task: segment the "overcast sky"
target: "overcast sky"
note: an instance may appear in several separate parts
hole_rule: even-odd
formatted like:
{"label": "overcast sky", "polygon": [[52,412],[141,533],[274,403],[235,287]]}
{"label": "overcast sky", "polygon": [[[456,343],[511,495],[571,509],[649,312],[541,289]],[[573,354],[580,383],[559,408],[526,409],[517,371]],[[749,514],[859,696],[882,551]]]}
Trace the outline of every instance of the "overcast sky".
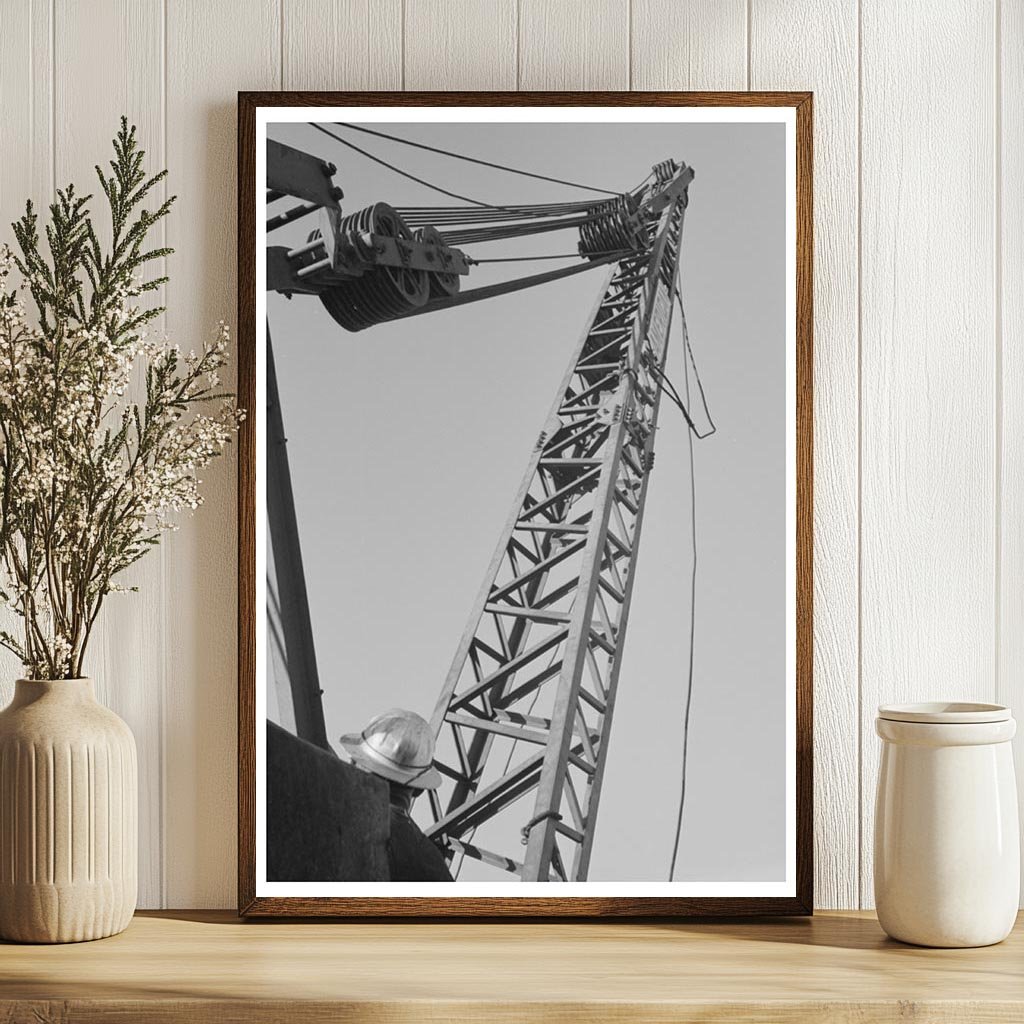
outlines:
{"label": "overcast sky", "polygon": [[[526,291],[349,335],[333,322],[315,298],[270,296],[268,302],[328,733],[333,743],[386,707],[405,706],[429,718],[539,430],[602,281],[602,270]],[[772,881],[785,877],[784,764],[785,623],[784,128],[766,124],[460,124],[378,125],[403,137],[611,190],[631,188],[665,157],[681,158],[696,169],[684,231],[681,278],[691,342],[718,432],[695,445],[698,563],[693,697],[685,820],[676,880]],[[679,793],[689,628],[690,480],[685,423],[674,406],[663,404],[590,877],[595,880],[666,880]],[[497,204],[593,198],[577,189],[519,178],[363,136],[357,144],[454,191]],[[452,202],[355,155],[306,125],[270,125],[269,136],[335,162],[347,213],[381,200],[397,206]],[[576,238],[560,233],[466,248],[477,256],[573,252]],[[474,267],[469,287],[553,264]],[[674,332],[667,369],[679,386],[683,380],[682,348]],[[305,237],[307,225],[274,235],[274,244]]]}

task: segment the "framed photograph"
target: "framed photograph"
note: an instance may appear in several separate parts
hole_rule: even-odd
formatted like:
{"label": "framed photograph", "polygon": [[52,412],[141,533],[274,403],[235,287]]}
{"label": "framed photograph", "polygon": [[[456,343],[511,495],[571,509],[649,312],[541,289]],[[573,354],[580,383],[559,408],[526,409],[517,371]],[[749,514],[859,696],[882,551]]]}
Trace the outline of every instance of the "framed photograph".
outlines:
{"label": "framed photograph", "polygon": [[802,914],[812,913],[812,214],[810,93],[242,93],[239,97],[239,402],[248,412],[241,436],[239,491],[239,906],[244,915],[604,916]]}

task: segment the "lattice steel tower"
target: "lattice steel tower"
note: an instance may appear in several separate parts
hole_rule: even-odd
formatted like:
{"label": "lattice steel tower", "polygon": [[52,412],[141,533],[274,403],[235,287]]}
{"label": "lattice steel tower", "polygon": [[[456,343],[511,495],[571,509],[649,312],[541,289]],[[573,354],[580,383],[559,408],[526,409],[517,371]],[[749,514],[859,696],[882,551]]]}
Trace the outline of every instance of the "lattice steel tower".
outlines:
{"label": "lattice steel tower", "polygon": [[587,878],[624,644],[659,408],[690,169],[662,165],[654,197],[643,209],[653,234],[652,248],[623,259],[616,266],[574,352],[532,456],[434,712],[438,743],[437,764],[447,783],[431,797],[435,822],[428,831],[452,850],[455,871],[467,855],[531,881],[575,881]]}
{"label": "lattice steel tower", "polygon": [[[608,263],[608,278],[557,391],[433,713],[443,787],[430,795],[433,822],[425,830],[446,849],[457,875],[467,856],[528,881],[581,881],[587,877],[617,691],[660,404],[691,168],[668,159],[655,167],[649,182],[611,201],[521,207],[397,209],[380,204],[344,218],[330,180],[335,167],[273,143],[268,151],[268,199],[291,195],[304,201],[267,222],[269,230],[319,209],[322,225],[295,249],[268,247],[268,286],[281,292],[317,294],[334,320],[351,331],[532,286]],[[579,228],[582,264],[460,293],[460,279],[474,262],[454,245],[563,229]],[[441,234],[434,224],[452,225]]]}

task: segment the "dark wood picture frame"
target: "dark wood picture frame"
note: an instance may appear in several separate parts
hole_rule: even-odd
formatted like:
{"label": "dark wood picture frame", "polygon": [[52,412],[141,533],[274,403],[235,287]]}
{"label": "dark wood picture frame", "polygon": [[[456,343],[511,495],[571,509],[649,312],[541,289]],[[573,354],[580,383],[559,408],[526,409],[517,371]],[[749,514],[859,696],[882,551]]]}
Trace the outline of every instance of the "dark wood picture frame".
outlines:
{"label": "dark wood picture frame", "polygon": [[[812,606],[813,463],[812,459],[813,377],[812,286],[812,94],[808,92],[337,92],[239,92],[238,97],[238,402],[250,412],[240,430],[238,476],[238,910],[244,916],[419,917],[667,917],[686,916],[807,915],[813,913]],[[585,106],[793,107],[796,114],[796,703],[796,895],[787,897],[463,897],[257,897],[256,870],[256,728],[256,649],[256,467],[255,463],[256,367],[256,111],[265,106],[345,107],[392,106],[422,107],[461,106]]]}

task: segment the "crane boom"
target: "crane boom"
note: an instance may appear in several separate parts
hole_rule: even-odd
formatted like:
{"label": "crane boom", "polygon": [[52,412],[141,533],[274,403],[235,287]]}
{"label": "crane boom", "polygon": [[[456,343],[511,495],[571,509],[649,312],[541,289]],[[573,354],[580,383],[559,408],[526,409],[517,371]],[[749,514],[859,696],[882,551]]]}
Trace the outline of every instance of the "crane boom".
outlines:
{"label": "crane boom", "polygon": [[[444,785],[429,794],[432,823],[424,830],[444,848],[457,877],[467,856],[526,881],[584,881],[589,869],[629,613],[663,383],[691,167],[666,159],[653,168],[653,182],[608,202],[491,208],[412,208],[399,212],[382,202],[343,217],[332,165],[279,143],[268,146],[268,202],[300,200],[267,221],[268,232],[314,213],[320,224],[299,247],[268,246],[267,286],[284,294],[317,294],[331,316],[349,332],[518,290],[610,263],[604,287],[562,379],[437,701],[432,721],[438,742],[435,763]],[[452,244],[534,233],[577,213],[582,264],[460,292],[460,279],[474,262]],[[309,706],[320,704],[317,681],[307,673],[291,686],[309,689]],[[283,444],[268,455],[287,469]],[[453,225],[442,235],[433,224]],[[459,232],[460,225],[485,224]]]}
{"label": "crane boom", "polygon": [[529,881],[581,881],[587,877],[617,689],[662,387],[690,168],[670,164],[659,172],[658,187],[645,212],[655,233],[651,249],[622,259],[612,272],[563,378],[550,416],[532,454],[514,504],[437,703],[432,721],[438,740],[436,763],[446,782],[430,799],[434,821],[426,831],[447,849],[456,873],[468,856]]}

